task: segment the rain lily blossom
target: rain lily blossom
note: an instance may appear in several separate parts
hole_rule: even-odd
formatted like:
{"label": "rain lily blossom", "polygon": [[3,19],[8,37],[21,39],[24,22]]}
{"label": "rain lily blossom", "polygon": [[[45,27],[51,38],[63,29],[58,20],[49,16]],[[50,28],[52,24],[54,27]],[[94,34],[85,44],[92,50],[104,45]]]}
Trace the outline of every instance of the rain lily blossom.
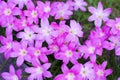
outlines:
{"label": "rain lily blossom", "polygon": [[81,27],[79,23],[78,24],[75,20],[71,20],[70,23],[70,27],[68,31],[68,35],[66,37],[66,41],[70,42],[69,41],[77,42],[78,44],[79,40],[78,37],[83,37],[82,27]]}
{"label": "rain lily blossom", "polygon": [[48,78],[52,77],[52,76],[51,72],[47,71],[50,67],[52,65],[50,63],[46,63],[42,65],[38,62],[40,61],[34,60],[33,62],[33,66],[35,67],[29,67],[25,69],[25,72],[30,73],[30,76],[28,76],[28,80],[35,80],[33,79],[42,80],[45,79],[42,77],[47,77]]}
{"label": "rain lily blossom", "polygon": [[21,75],[22,71],[20,69],[16,71],[15,70],[13,65],[10,65],[9,70],[9,74],[8,72],[4,72],[0,75],[6,80],[20,80],[21,79]]}
{"label": "rain lily blossom", "polygon": [[29,52],[32,58],[32,59],[36,59],[35,58],[39,60],[39,58],[42,62],[46,63],[44,62],[48,62],[48,59],[46,55],[48,54],[46,54],[48,51],[46,47],[42,47],[42,42],[41,41],[37,41],[35,42],[35,46],[36,47],[32,46],[28,48],[28,54]]}
{"label": "rain lily blossom", "polygon": [[16,42],[14,42],[13,45],[13,51],[10,56],[10,57],[14,57],[12,58],[17,57],[17,61],[16,62],[17,66],[21,66],[24,62],[25,61],[31,62],[31,57],[28,53],[28,50],[26,42],[20,42],[22,43]]}
{"label": "rain lily blossom", "polygon": [[[54,7],[52,12],[55,17],[55,19],[61,19],[62,21],[63,19],[69,19],[70,16],[74,13],[69,8],[70,8],[70,5],[69,4],[66,4],[62,2],[56,3],[56,5],[54,5],[55,7]],[[57,6],[56,6],[57,5]]]}
{"label": "rain lily blossom", "polygon": [[32,29],[33,28],[27,27],[25,27],[24,30],[24,32],[20,32],[17,34],[17,38],[22,38],[22,41],[27,41],[27,44],[32,45],[34,44],[34,42],[36,35]]}
{"label": "rain lily blossom", "polygon": [[41,19],[41,28],[36,27],[37,33],[38,31],[37,39],[40,40],[45,41],[49,44],[53,43],[53,41],[52,37],[55,37],[57,35],[52,26],[48,24],[50,23],[49,22],[47,18],[43,18],[45,19]]}
{"label": "rain lily blossom", "polygon": [[49,1],[47,1],[44,3],[40,1],[38,1],[37,4],[38,5],[37,8],[39,15],[40,13],[39,17],[42,18],[48,18],[49,16],[50,14],[51,16],[51,9],[52,11],[51,5]]}
{"label": "rain lily blossom", "polygon": [[106,25],[110,27],[111,29],[110,33],[114,35],[118,34],[117,35],[119,34],[120,35],[119,31],[120,33],[120,18],[118,18],[120,17],[116,18],[116,20],[111,19],[107,21]]}
{"label": "rain lily blossom", "polygon": [[107,80],[106,77],[112,73],[112,70],[110,69],[105,69],[107,64],[107,62],[105,60],[100,66],[99,64],[96,68],[95,66],[96,77],[95,80]]}
{"label": "rain lily blossom", "polygon": [[114,45],[115,51],[115,53],[118,57],[120,54],[120,39],[119,35],[115,35],[117,36],[110,36],[109,39]]}
{"label": "rain lily blossom", "polygon": [[13,41],[12,34],[7,34],[6,32],[7,37],[6,38],[2,36],[0,36],[0,41],[2,45],[0,48],[0,53],[4,53],[4,57],[7,59],[9,59],[10,55],[12,52],[12,46],[13,48],[12,44],[13,46]]}
{"label": "rain lily blossom", "polygon": [[78,76],[79,72],[79,65],[75,64],[77,65],[74,65],[70,70],[64,63],[61,68],[63,73],[64,74],[60,74],[55,77],[54,80],[80,80]]}
{"label": "rain lily blossom", "polygon": [[89,7],[88,9],[91,14],[92,12],[92,14],[88,19],[88,21],[91,21],[89,22],[94,21],[95,26],[97,27],[101,27],[102,23],[102,19],[105,23],[108,19],[109,21],[109,18],[108,18],[112,11],[112,9],[110,8],[106,8],[108,9],[103,10],[103,6],[101,2],[99,2],[97,8],[93,7]]}
{"label": "rain lily blossom", "polygon": [[88,3],[83,0],[74,0],[74,9],[77,10],[80,8],[81,11],[86,11],[86,10],[85,6],[89,5],[87,4]]}
{"label": "rain lily blossom", "polygon": [[78,52],[76,52],[76,43],[69,43],[71,44],[63,45],[62,44],[60,51],[59,52],[55,54],[55,58],[61,60],[63,60],[63,63],[67,64],[69,61],[73,63],[74,64],[78,63],[77,60],[80,56]]}
{"label": "rain lily blossom", "polygon": [[28,23],[31,24],[34,22],[36,24],[38,24],[38,11],[35,6],[33,2],[31,2],[31,1],[27,3],[27,10],[24,11],[24,15],[27,16]]}
{"label": "rain lily blossom", "polygon": [[15,4],[11,2],[7,2],[7,3],[3,1],[1,1],[0,5],[1,3],[0,8],[0,15],[3,15],[1,16],[0,17],[0,22],[3,26],[4,25],[10,20],[12,20],[10,19],[16,15],[20,15],[21,14],[21,10],[19,8],[15,7]]}
{"label": "rain lily blossom", "polygon": [[[90,62],[88,62],[84,64],[79,67],[78,69],[80,69],[79,72],[80,70],[79,75],[80,79],[78,80],[84,80],[88,79],[89,80],[95,80],[95,78],[94,65]],[[91,74],[92,74],[92,75],[91,76]]]}

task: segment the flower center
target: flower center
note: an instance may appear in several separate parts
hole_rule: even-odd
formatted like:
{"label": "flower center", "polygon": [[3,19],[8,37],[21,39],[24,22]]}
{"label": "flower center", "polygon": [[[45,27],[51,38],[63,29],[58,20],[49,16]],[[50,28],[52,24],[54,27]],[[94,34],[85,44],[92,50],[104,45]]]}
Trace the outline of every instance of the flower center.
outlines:
{"label": "flower center", "polygon": [[65,55],[68,57],[72,57],[73,54],[71,50],[67,50],[69,51],[66,51]]}
{"label": "flower center", "polygon": [[11,14],[11,9],[8,8],[4,10],[4,14],[8,16]]}
{"label": "flower center", "polygon": [[36,50],[35,55],[36,56],[40,55],[41,54],[40,50]]}
{"label": "flower center", "polygon": [[104,76],[104,74],[103,70],[98,70],[97,73],[97,75],[102,76]]}
{"label": "flower center", "polygon": [[70,29],[69,33],[73,35],[76,35],[77,34],[77,30],[75,29]]}
{"label": "flower center", "polygon": [[11,42],[7,43],[7,47],[6,45],[7,49],[11,49],[12,48],[12,44],[10,43]]}
{"label": "flower center", "polygon": [[62,10],[60,10],[59,13],[62,17],[64,15],[64,11]]}
{"label": "flower center", "polygon": [[26,20],[23,20],[22,22],[22,26],[26,26]]}
{"label": "flower center", "polygon": [[21,55],[24,56],[28,53],[27,52],[25,49],[21,49],[20,52]]}
{"label": "flower center", "polygon": [[116,23],[116,27],[119,31],[120,29],[120,23],[118,23],[117,25]]}
{"label": "flower center", "polygon": [[35,35],[31,32],[27,32],[25,35],[25,39],[28,40],[32,40],[34,36]]}
{"label": "flower center", "polygon": [[15,74],[13,77],[12,75],[12,80],[19,80],[17,76]]}
{"label": "flower center", "polygon": [[46,13],[50,12],[51,8],[48,6],[44,8],[44,10]]}
{"label": "flower center", "polygon": [[95,47],[92,47],[92,46],[88,48],[89,53],[94,53],[95,49]]}
{"label": "flower center", "polygon": [[73,73],[69,73],[65,76],[67,79],[68,80],[74,80],[75,76]]}
{"label": "flower center", "polygon": [[39,66],[36,70],[36,71],[38,74],[42,74],[43,73],[43,69],[40,67]]}
{"label": "flower center", "polygon": [[42,31],[45,36],[49,36],[50,34],[50,30],[48,29],[43,29]]}
{"label": "flower center", "polygon": [[36,18],[38,14],[37,15],[37,11],[33,10],[31,13],[32,17],[35,18]]}
{"label": "flower center", "polygon": [[88,74],[88,69],[86,68],[82,68],[80,72],[80,74],[84,77],[86,77]]}

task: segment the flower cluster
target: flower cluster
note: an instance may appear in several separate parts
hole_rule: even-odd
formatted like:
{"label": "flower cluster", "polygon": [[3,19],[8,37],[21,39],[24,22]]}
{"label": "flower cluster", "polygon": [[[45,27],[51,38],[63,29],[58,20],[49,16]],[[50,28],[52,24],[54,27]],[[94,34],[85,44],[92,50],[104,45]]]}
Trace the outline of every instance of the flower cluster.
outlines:
{"label": "flower cluster", "polygon": [[[51,68],[51,63],[49,62],[48,55],[54,55],[55,60],[60,60],[64,63],[61,67],[61,69],[63,73],[58,75],[53,79],[56,80],[106,80],[107,76],[111,74],[112,73],[112,69],[106,69],[107,63],[107,61],[105,61],[101,64],[97,64],[96,62],[97,56],[102,56],[103,52],[103,49],[110,50],[116,49],[115,50],[115,54],[120,57],[120,40],[119,36],[120,26],[120,18],[116,18],[116,20],[110,19],[109,18],[110,13],[111,15],[112,9],[110,8],[106,8],[108,9],[103,10],[103,6],[101,2],[98,3],[98,7],[97,8],[93,7],[88,7],[89,12],[92,14],[88,19],[89,22],[94,21],[95,26],[95,30],[92,30],[89,35],[87,40],[85,41],[83,45],[81,44],[79,40],[84,36],[84,32],[82,31],[83,27],[83,26],[76,21],[75,20],[71,20],[70,17],[73,13],[74,11],[79,10],[84,12],[88,9],[86,9],[87,4],[88,3],[83,0],[69,0],[66,2],[52,2],[48,1],[44,2],[40,1],[32,2],[32,0],[8,0],[6,3],[4,0],[0,0],[0,24],[1,28],[5,28],[6,32],[5,36],[0,35],[0,41],[2,46],[0,48],[0,53],[4,54],[4,56],[7,60],[10,58],[16,58],[16,63],[17,67],[18,67],[22,66],[25,61],[31,64],[33,66],[25,68],[25,72],[29,74],[28,79],[29,80],[43,80],[46,78],[51,78],[52,74],[49,70],[50,66]],[[4,72],[0,75],[6,80],[21,80],[22,78],[22,71],[20,70],[15,71],[15,70],[13,66],[11,64],[9,74],[8,72]],[[90,59],[90,61],[89,61],[84,64],[78,62],[78,58],[79,59],[83,57],[85,59]],[[72,63],[73,66],[70,70],[67,66],[68,63]],[[49,21],[49,17],[53,19],[53,21]],[[69,23],[67,23],[67,20],[69,20]],[[13,37],[13,33],[15,33],[14,35]],[[102,22],[103,20],[104,24]],[[46,45],[43,44],[46,43]]]}

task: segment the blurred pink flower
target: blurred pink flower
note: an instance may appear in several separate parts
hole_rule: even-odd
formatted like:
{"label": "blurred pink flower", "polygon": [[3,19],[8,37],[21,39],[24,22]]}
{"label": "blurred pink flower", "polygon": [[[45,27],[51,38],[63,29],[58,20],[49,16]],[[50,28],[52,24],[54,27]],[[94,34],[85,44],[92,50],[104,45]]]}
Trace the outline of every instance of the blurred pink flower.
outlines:
{"label": "blurred pink flower", "polygon": [[10,65],[9,70],[9,74],[8,72],[4,72],[1,74],[4,79],[7,80],[20,80],[21,79],[21,75],[22,71],[20,69],[15,72],[15,70],[13,66],[14,65]]}
{"label": "blurred pink flower", "polygon": [[42,65],[38,62],[40,61],[34,59],[32,62],[34,67],[29,67],[25,69],[25,72],[30,73],[30,77],[29,75],[28,80],[32,80],[36,79],[39,80],[43,80],[43,76],[45,79],[45,77],[49,78],[53,76],[52,75],[51,72],[47,71],[50,67],[52,65],[50,63],[46,63]]}
{"label": "blurred pink flower", "polygon": [[92,22],[90,21],[94,21],[95,26],[97,27],[101,27],[102,23],[102,19],[105,23],[108,19],[109,21],[109,18],[108,18],[112,11],[112,9],[110,8],[106,8],[108,9],[103,10],[103,6],[101,2],[99,2],[98,5],[97,9],[94,7],[90,7],[88,8],[89,12],[93,13],[91,14],[93,15],[89,17],[88,20],[88,21]]}

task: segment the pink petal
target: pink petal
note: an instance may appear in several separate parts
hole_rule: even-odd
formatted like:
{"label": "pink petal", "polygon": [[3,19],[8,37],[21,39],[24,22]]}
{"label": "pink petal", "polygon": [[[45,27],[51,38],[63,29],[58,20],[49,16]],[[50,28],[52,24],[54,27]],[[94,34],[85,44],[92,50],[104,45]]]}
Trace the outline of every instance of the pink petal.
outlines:
{"label": "pink petal", "polygon": [[115,54],[118,56],[120,56],[120,47],[116,47],[118,48],[115,48]]}
{"label": "pink petal", "polygon": [[104,10],[104,14],[105,16],[109,16],[111,14],[112,10],[111,8],[108,8]]}
{"label": "pink petal", "polygon": [[99,2],[98,5],[98,10],[102,11],[103,10],[103,6],[101,2]]}
{"label": "pink petal", "polygon": [[112,74],[113,71],[111,69],[107,69],[106,71],[105,69],[105,76],[107,76],[111,74]]}
{"label": "pink petal", "polygon": [[64,75],[62,74],[60,74],[53,79],[55,80],[66,80]]}
{"label": "pink petal", "polygon": [[102,20],[100,19],[96,19],[95,22],[95,26],[97,27],[101,27],[102,23]]}
{"label": "pink petal", "polygon": [[22,76],[21,77],[22,71],[23,70],[19,69],[16,71],[16,75],[17,75],[20,80]]}
{"label": "pink petal", "polygon": [[90,22],[95,20],[95,16],[93,15],[89,17],[88,20]]}
{"label": "pink petal", "polygon": [[15,70],[13,66],[14,65],[10,65],[9,71],[13,76],[15,74]]}
{"label": "pink petal", "polygon": [[45,63],[49,61],[48,60],[47,56],[43,54],[43,55],[40,56],[40,60]]}
{"label": "pink petal", "polygon": [[79,64],[74,65],[71,69],[71,72],[72,70],[75,74],[79,74],[81,65]]}
{"label": "pink petal", "polygon": [[20,32],[17,34],[17,38],[24,38],[24,34],[26,34],[24,32]]}
{"label": "pink petal", "polygon": [[23,56],[21,56],[17,58],[17,63],[16,61],[17,65],[17,66],[21,66],[23,64],[24,60]]}
{"label": "pink petal", "polygon": [[19,56],[19,54],[15,52],[12,52],[10,55],[10,57],[15,57]]}
{"label": "pink petal", "polygon": [[52,76],[51,72],[47,71],[46,70],[43,74],[44,76],[48,78],[52,77]]}
{"label": "pink petal", "polygon": [[26,55],[24,58],[26,61],[31,62],[31,56],[30,55]]}
{"label": "pink petal", "polygon": [[46,70],[50,68],[51,64],[52,63],[46,63],[41,66]]}
{"label": "pink petal", "polygon": [[18,8],[14,8],[13,13],[13,15],[21,15],[22,13],[22,11]]}
{"label": "pink petal", "polygon": [[104,44],[103,47],[104,48],[108,50],[110,50],[114,49],[114,44],[110,42],[106,41],[104,41],[103,44]]}
{"label": "pink petal", "polygon": [[64,63],[61,68],[63,73],[66,73],[70,70],[68,68]]}
{"label": "pink petal", "polygon": [[107,61],[105,61],[102,63],[102,67],[105,69],[107,65]]}
{"label": "pink petal", "polygon": [[41,27],[49,27],[49,22],[47,18],[42,18],[41,21]]}
{"label": "pink petal", "polygon": [[0,46],[0,53],[4,53],[7,49],[6,46],[2,46],[1,48]]}
{"label": "pink petal", "polygon": [[27,4],[27,8],[28,10],[32,10],[35,9],[35,6],[32,1],[29,1]]}
{"label": "pink petal", "polygon": [[10,80],[11,76],[12,75],[7,72],[5,72],[1,74],[2,77],[7,80]]}
{"label": "pink petal", "polygon": [[96,62],[96,55],[92,55],[91,54],[90,59],[92,62]]}
{"label": "pink petal", "polygon": [[27,68],[26,67],[25,72],[30,73],[35,73],[36,71],[37,70],[33,67],[29,67],[31,68]]}
{"label": "pink petal", "polygon": [[41,65],[38,59],[34,58],[32,60],[32,64],[36,67],[40,66]]}

